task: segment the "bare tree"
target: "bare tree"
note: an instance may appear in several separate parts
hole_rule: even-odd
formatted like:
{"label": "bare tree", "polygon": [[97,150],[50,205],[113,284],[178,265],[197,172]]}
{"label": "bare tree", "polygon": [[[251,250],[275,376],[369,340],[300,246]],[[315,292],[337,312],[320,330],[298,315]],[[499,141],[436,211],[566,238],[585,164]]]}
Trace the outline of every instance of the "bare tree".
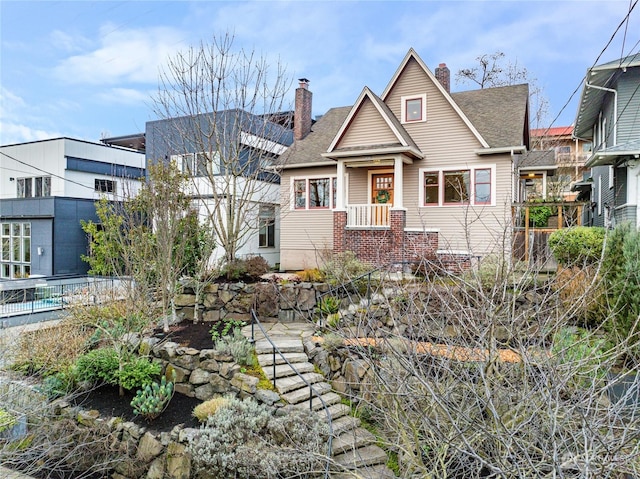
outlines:
{"label": "bare tree", "polygon": [[545,124],[550,106],[542,88],[537,83],[537,79],[524,67],[519,66],[517,60],[515,62],[509,61],[504,66],[505,54],[499,51],[492,54],[484,54],[476,57],[477,65],[472,67],[460,69],[456,74],[456,83],[476,83],[481,89],[527,83],[529,84],[530,112],[530,119],[533,127],[537,128]]}
{"label": "bare tree", "polygon": [[259,204],[277,205],[279,187],[273,161],[291,141],[290,123],[280,124],[272,120],[280,119],[285,98],[290,85],[279,62],[273,63],[251,51],[233,48],[233,37],[227,34],[192,48],[170,60],[162,74],[159,91],[154,99],[155,110],[159,117],[168,120],[155,134],[162,138],[164,152],[168,151],[177,158],[182,169],[191,176],[191,193],[207,213],[209,224],[215,233],[216,241],[223,249],[225,262],[232,262],[240,249],[258,229]]}

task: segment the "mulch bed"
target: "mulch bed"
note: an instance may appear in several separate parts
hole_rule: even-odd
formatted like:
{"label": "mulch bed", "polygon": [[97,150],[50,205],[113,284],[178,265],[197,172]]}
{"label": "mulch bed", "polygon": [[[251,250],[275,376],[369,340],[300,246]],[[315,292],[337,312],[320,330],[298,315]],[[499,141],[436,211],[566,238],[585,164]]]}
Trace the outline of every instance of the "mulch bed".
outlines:
{"label": "mulch bed", "polygon": [[[74,399],[74,404],[80,406],[86,410],[96,410],[100,412],[101,417],[121,417],[127,421],[131,421],[152,431],[161,432],[170,432],[177,424],[182,424],[186,427],[198,427],[199,423],[192,415],[193,408],[202,402],[198,399],[175,393],[166,410],[155,420],[148,422],[143,418],[134,414],[130,404],[136,392],[125,391],[125,396],[120,396],[118,388],[113,386],[105,385],[81,394]],[[198,349],[213,349],[213,343],[210,331],[214,323],[202,323],[195,324],[190,321],[184,321],[171,325],[168,333],[164,333],[160,327],[152,334],[160,340],[176,342],[182,346]]]}

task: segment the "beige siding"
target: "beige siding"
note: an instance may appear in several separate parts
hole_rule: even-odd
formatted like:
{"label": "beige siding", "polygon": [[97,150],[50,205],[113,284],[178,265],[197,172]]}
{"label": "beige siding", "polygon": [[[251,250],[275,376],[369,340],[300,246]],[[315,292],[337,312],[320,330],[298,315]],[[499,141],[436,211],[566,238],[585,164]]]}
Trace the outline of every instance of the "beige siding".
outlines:
{"label": "beige siding", "polygon": [[336,146],[338,148],[343,148],[359,146],[389,144],[398,143],[398,140],[371,101],[367,98],[363,102],[361,106],[354,116],[352,121],[344,135]]}
{"label": "beige siding", "polygon": [[333,214],[331,210],[292,210],[291,195],[291,179],[299,177],[326,176],[336,176],[336,167],[323,167],[319,168],[290,169],[283,172],[281,180],[282,203],[281,212],[280,265],[281,270],[299,270],[316,266],[316,258],[328,249],[332,249],[333,227]]}

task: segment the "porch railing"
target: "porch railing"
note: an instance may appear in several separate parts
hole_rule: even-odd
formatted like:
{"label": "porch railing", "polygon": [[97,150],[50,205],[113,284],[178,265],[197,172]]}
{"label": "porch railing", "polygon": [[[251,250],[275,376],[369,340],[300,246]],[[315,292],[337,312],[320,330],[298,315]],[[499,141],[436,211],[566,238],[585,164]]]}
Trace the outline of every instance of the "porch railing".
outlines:
{"label": "porch railing", "polygon": [[366,204],[362,205],[347,205],[347,227],[390,227],[390,209],[393,204]]}

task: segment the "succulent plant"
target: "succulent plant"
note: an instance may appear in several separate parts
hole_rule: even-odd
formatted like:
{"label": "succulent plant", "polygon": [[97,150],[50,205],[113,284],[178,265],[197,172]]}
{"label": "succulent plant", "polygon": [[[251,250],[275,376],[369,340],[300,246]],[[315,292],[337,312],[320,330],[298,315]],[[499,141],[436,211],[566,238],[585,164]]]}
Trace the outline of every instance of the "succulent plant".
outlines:
{"label": "succulent plant", "polygon": [[166,408],[173,396],[174,390],[174,385],[172,381],[168,381],[164,375],[160,383],[154,382],[137,391],[136,395],[130,403],[135,413],[144,417],[149,421],[151,421],[159,416]]}

